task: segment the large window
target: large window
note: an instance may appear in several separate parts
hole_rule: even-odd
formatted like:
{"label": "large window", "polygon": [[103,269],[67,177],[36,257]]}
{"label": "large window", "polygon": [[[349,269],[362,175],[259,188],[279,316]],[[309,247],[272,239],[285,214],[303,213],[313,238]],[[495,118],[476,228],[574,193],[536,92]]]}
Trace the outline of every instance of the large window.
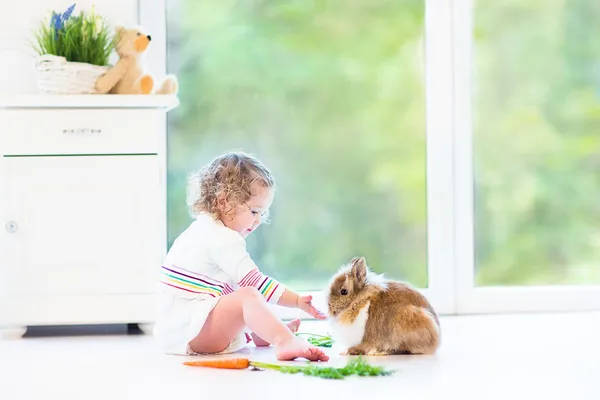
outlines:
{"label": "large window", "polygon": [[239,149],[256,154],[273,170],[278,186],[269,226],[265,225],[248,238],[248,248],[255,261],[265,271],[298,290],[321,290],[340,265],[356,255],[364,255],[373,268],[394,278],[407,280],[420,287],[427,287],[426,162],[423,44],[424,5],[422,0],[365,2],[352,0],[333,4],[311,1],[266,1],[180,0],[167,3],[168,69],[178,75],[181,83],[181,106],[170,114],[168,130],[169,224],[169,243],[190,223],[185,207],[185,174],[223,151]]}
{"label": "large window", "polygon": [[249,250],[262,269],[301,291],[320,291],[337,268],[354,255],[365,255],[374,269],[423,289],[441,314],[600,309],[600,63],[600,3],[593,0],[510,2],[500,0],[298,1],[140,0],[142,23],[167,40],[163,54],[151,62],[179,76],[181,106],[168,114],[169,244],[190,222],[185,207],[185,175],[225,150],[242,149],[258,155],[273,171],[279,183],[270,225],[262,227],[248,239]]}
{"label": "large window", "polygon": [[552,285],[600,283],[600,25],[600,3],[596,0],[509,2],[502,0],[480,0],[475,3],[474,14],[474,141],[476,269],[476,284],[481,285]]}
{"label": "large window", "polygon": [[597,21],[600,16],[600,6],[593,0],[510,2],[498,0],[454,0],[455,117],[455,180],[457,214],[455,243],[457,254],[455,269],[457,277],[456,312],[489,312],[600,309],[600,203],[599,146],[600,98],[598,88],[600,59]]}

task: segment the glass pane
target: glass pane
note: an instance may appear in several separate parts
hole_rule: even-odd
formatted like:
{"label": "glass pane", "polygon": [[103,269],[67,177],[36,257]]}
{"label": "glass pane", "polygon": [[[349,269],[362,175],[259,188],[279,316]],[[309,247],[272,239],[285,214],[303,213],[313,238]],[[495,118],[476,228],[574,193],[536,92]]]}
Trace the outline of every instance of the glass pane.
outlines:
{"label": "glass pane", "polygon": [[600,23],[600,2],[592,0],[509,2],[502,0],[476,1],[474,63],[475,84],[474,101],[474,155],[476,187],[476,281],[478,285],[554,285],[600,283]]}
{"label": "glass pane", "polygon": [[185,205],[185,175],[224,151],[236,149],[256,154],[274,173],[278,187],[271,213],[272,224],[262,226],[248,238],[248,250],[261,269],[298,290],[321,290],[338,267],[356,255],[364,255],[373,269],[426,288],[427,282],[426,253],[426,162],[423,45],[424,4],[422,0],[320,2],[316,1],[271,1],[182,0],[169,2],[168,19],[168,69],[181,79],[180,107],[170,113],[168,147],[169,245],[190,222]]}

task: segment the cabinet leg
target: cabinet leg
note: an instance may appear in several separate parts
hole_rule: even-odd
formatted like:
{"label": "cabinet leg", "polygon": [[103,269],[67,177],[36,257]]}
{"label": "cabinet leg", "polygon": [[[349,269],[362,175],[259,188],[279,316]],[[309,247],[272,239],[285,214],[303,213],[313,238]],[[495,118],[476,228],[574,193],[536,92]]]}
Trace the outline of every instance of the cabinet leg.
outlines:
{"label": "cabinet leg", "polygon": [[136,335],[141,334],[152,335],[153,331],[153,326],[155,325],[148,323],[128,323],[127,326],[127,333],[131,335]]}
{"label": "cabinet leg", "polygon": [[127,334],[130,335],[134,335],[141,334],[142,332],[140,329],[139,325],[136,323],[128,323],[127,326]]}
{"label": "cabinet leg", "polygon": [[23,326],[18,326],[14,327],[8,327],[0,328],[0,338],[4,339],[5,340],[12,340],[21,339],[25,334],[27,330],[27,327]]}

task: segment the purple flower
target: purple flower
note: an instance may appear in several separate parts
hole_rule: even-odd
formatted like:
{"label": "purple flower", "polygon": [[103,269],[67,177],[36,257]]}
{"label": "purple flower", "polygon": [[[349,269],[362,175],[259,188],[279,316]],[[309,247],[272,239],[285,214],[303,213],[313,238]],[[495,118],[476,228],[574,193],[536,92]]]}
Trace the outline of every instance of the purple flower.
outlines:
{"label": "purple flower", "polygon": [[63,28],[65,23],[70,17],[75,7],[75,4],[72,4],[64,13],[64,14],[54,12],[53,10],[52,15],[52,16],[50,24],[53,27],[57,30],[59,30]]}
{"label": "purple flower", "polygon": [[51,27],[52,27],[56,30],[58,30],[62,27],[61,18],[61,14],[56,14],[53,10],[52,14],[51,23],[50,21]]}
{"label": "purple flower", "polygon": [[61,15],[62,14],[56,14],[53,10],[52,14],[51,23],[50,21],[51,26],[54,30],[54,39],[57,40],[58,38],[58,31],[62,28]]}
{"label": "purple flower", "polygon": [[70,17],[74,9],[76,4],[74,3],[62,14],[60,13],[56,14],[53,10],[51,19],[50,24],[54,29],[54,36],[56,40],[58,37],[58,31],[64,28],[65,23]]}
{"label": "purple flower", "polygon": [[74,3],[65,11],[62,18],[64,24],[70,17],[74,9],[76,4]]}

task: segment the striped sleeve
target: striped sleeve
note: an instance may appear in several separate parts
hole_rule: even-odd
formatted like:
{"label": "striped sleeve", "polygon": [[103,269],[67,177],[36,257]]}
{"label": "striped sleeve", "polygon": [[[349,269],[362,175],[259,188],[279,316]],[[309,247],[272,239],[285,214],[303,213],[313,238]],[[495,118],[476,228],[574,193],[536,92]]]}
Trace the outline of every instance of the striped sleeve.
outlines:
{"label": "striped sleeve", "polygon": [[277,303],[277,302],[283,293],[284,289],[281,283],[270,277],[262,274],[257,268],[254,268],[237,283],[241,287],[255,287],[265,298],[268,302]]}
{"label": "striped sleeve", "polygon": [[240,287],[254,287],[261,293],[268,302],[276,304],[285,290],[284,285],[272,278],[261,273],[259,269],[251,258],[246,249],[246,245],[245,241],[240,235],[232,231],[223,235],[218,245],[214,247],[211,256],[212,260]]}

